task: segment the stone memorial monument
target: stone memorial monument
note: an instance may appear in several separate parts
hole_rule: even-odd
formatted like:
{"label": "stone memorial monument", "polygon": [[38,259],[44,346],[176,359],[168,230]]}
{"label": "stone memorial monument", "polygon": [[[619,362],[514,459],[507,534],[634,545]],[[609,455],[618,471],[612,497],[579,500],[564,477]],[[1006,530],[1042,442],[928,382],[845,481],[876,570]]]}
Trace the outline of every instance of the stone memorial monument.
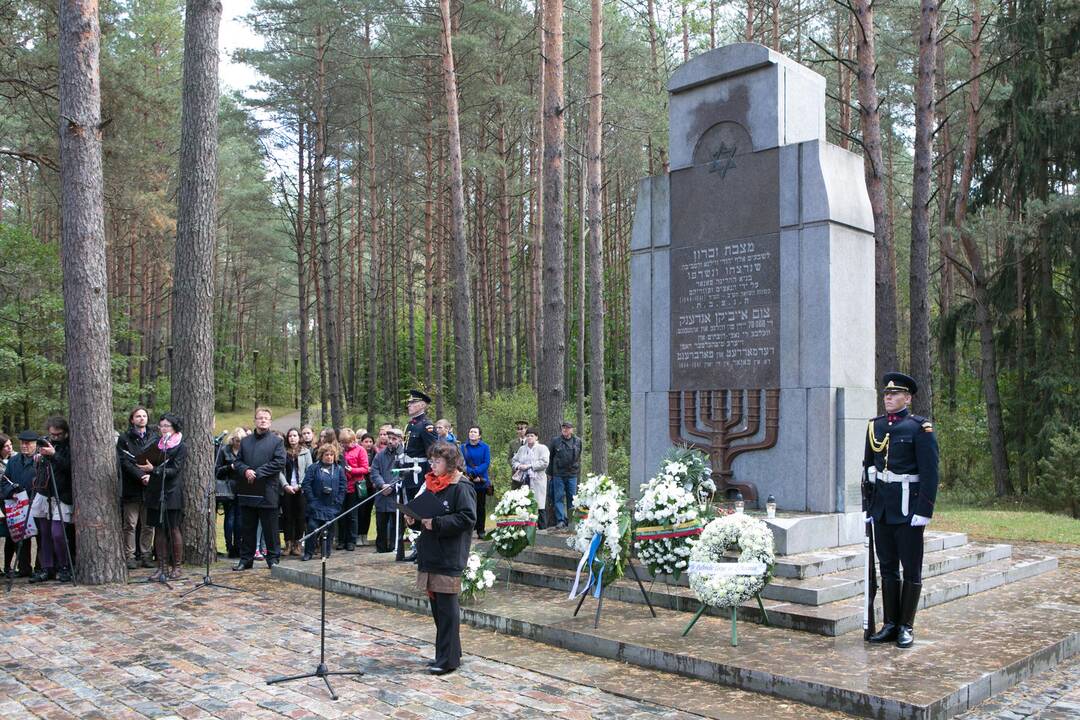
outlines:
{"label": "stone memorial monument", "polygon": [[862,534],[859,481],[867,419],[875,414],[874,341],[874,227],[860,157],[825,141],[825,78],[762,45],[748,43],[725,46],[697,57],[678,68],[669,82],[670,173],[640,182],[631,248],[631,314],[632,492],[655,472],[663,455],[675,441],[708,451],[721,491],[740,491],[750,507],[763,507],[767,495],[775,495],[780,515],[772,524],[778,552],[790,553],[859,542]]}

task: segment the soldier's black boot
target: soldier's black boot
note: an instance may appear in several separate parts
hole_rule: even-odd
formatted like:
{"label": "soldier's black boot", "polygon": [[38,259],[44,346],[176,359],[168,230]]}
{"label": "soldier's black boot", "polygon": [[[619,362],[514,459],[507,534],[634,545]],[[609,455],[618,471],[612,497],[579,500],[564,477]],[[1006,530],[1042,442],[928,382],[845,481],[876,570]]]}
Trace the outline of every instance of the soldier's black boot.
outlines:
{"label": "soldier's black boot", "polygon": [[869,643],[883,643],[895,641],[897,637],[897,624],[900,617],[901,595],[901,582],[898,580],[882,578],[883,623],[881,629],[869,638]]}
{"label": "soldier's black boot", "polygon": [[903,586],[900,615],[899,627],[896,639],[897,646],[901,648],[908,648],[914,643],[913,624],[921,592],[922,583],[905,582]]}

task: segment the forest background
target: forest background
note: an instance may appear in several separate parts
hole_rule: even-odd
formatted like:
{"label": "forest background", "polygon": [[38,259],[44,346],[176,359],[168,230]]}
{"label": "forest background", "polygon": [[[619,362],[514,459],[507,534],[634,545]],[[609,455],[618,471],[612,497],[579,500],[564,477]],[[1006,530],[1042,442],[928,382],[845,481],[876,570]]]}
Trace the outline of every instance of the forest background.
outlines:
{"label": "forest background", "polygon": [[[217,231],[213,262],[214,398],[219,413],[243,412],[258,403],[303,408],[304,422],[372,427],[401,417],[406,390],[425,386],[437,397],[433,415],[455,419],[466,367],[477,419],[500,456],[518,417],[541,420],[543,433],[554,435],[553,418],[573,417],[590,450],[598,445],[591,420],[603,415],[607,447],[593,465],[625,477],[629,442],[629,240],[638,178],[666,170],[666,79],[682,61],[728,42],[754,41],[775,48],[827,77],[829,141],[866,156],[877,241],[878,372],[899,367],[926,379],[917,410],[933,417],[942,444],[942,484],[953,498],[1023,497],[1080,517],[1080,204],[1076,195],[1080,155],[1080,5],[1074,0],[836,2],[820,0],[596,0],[603,13],[602,175],[589,176],[591,10],[582,0],[455,2],[448,5],[456,76],[466,265],[453,255],[455,191],[440,6],[400,1],[256,0],[245,22],[264,42],[233,57],[259,71],[256,85],[220,97]],[[170,311],[176,241],[184,22],[181,0],[110,0],[100,5],[105,220],[114,415],[118,429],[135,403],[159,412],[169,406],[171,365]],[[60,257],[57,5],[48,0],[0,0],[0,426],[8,432],[41,425],[45,415],[68,410]],[[545,27],[564,39],[559,117],[565,128],[562,187],[544,184],[545,118],[552,118],[540,49]],[[471,342],[456,342],[453,291],[467,285]],[[555,382],[540,373],[545,347],[566,355]],[[588,222],[591,178],[598,177],[598,231]],[[561,227],[557,254],[543,233],[545,224]],[[593,262],[590,234],[602,240],[602,262]]]}

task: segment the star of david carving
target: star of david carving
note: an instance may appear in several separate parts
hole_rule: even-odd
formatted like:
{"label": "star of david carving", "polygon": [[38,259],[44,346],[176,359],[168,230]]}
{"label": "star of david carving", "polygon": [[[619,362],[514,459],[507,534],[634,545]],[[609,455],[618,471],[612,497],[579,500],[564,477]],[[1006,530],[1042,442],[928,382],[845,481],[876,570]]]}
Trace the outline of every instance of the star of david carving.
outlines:
{"label": "star of david carving", "polygon": [[721,178],[724,178],[729,171],[737,166],[733,159],[737,150],[737,145],[728,146],[723,140],[717,149],[712,154],[712,158],[709,169],[709,173],[719,173]]}

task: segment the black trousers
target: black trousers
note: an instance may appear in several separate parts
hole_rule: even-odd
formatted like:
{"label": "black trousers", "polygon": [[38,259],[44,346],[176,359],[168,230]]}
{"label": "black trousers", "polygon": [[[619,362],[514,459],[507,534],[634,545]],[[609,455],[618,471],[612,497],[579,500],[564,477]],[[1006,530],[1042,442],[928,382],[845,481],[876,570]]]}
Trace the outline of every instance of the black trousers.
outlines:
{"label": "black trousers", "polygon": [[461,661],[460,621],[458,593],[429,593],[429,601],[436,626],[435,665],[442,668],[459,668]]}
{"label": "black trousers", "polygon": [[[21,542],[21,546],[9,538],[5,538],[4,557],[4,570],[14,572],[17,570],[19,577],[30,577],[32,569],[30,560],[31,554],[31,538],[27,538]],[[12,562],[13,558],[17,561],[17,565],[13,567]]]}
{"label": "black trousers", "polygon": [[358,511],[354,509],[359,501],[359,495],[355,490],[352,492],[347,492],[343,504],[342,510],[347,510],[352,509],[352,512],[346,515],[337,522],[337,541],[339,545],[343,546],[351,544],[355,544],[357,535]]}
{"label": "black trousers", "polygon": [[306,500],[302,493],[291,494],[285,492],[281,497],[282,518],[284,523],[283,531],[287,542],[297,542],[305,533],[305,522]]}
{"label": "black trousers", "polygon": [[395,513],[391,512],[375,511],[376,535],[376,541],[375,543],[377,552],[389,552],[393,551],[393,545]]}
{"label": "black trousers", "polygon": [[486,501],[487,493],[485,488],[476,488],[476,508],[477,516],[475,528],[479,536],[482,537],[485,531],[486,507]]}
{"label": "black trousers", "polygon": [[874,523],[875,545],[882,579],[889,579],[900,581],[900,567],[903,567],[903,578],[904,582],[921,583],[924,548],[923,541],[925,526],[912,527],[907,523],[891,525]]}
{"label": "black trousers", "polygon": [[266,545],[266,558],[268,565],[277,564],[280,560],[281,553],[279,527],[279,507],[268,508],[241,506],[242,534],[241,538],[240,559],[246,564],[253,564],[257,538],[258,524],[262,523],[264,540]]}

